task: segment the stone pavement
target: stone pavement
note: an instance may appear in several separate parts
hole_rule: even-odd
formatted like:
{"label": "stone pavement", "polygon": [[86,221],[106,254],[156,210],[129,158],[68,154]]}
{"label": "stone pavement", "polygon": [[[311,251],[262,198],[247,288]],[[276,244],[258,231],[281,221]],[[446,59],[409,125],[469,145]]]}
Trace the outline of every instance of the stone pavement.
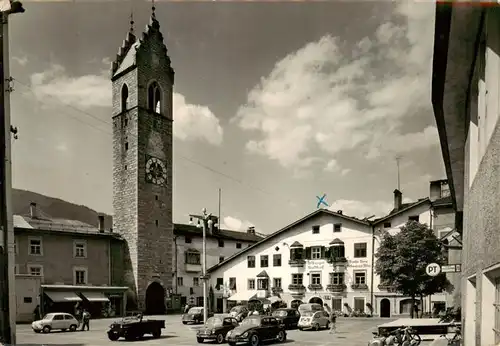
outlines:
{"label": "stone pavement", "polygon": [[[287,332],[287,340],[286,344],[306,346],[328,346],[332,345],[353,346],[365,346],[371,338],[371,333],[377,325],[387,322],[389,319],[354,318],[344,319],[340,318],[337,323],[338,334],[330,335],[327,331],[304,331],[292,330]],[[114,319],[91,320],[91,330],[83,332],[53,332],[49,334],[37,334],[32,331],[30,325],[17,325],[17,345],[38,344],[48,345],[52,344],[100,346],[105,345],[114,345],[118,342],[109,341],[106,334],[107,329]],[[146,338],[133,343],[139,345],[176,345],[183,346],[198,345],[195,336],[195,330],[201,326],[186,326],[181,323],[181,317],[177,315],[169,315],[165,316],[156,316],[147,318],[161,318],[166,320],[166,327],[162,332],[161,339],[150,339]]]}

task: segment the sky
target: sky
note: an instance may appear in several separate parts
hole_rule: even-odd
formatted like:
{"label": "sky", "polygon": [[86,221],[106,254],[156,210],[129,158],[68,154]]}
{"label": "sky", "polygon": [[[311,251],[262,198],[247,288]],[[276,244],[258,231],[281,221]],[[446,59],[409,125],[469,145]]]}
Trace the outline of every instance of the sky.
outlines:
{"label": "sky", "polygon": [[[446,177],[430,100],[431,71],[434,25],[434,5],[429,2],[351,2],[263,2],[259,3],[197,2],[156,3],[156,12],[176,76],[174,91],[174,222],[188,223],[188,213],[198,213],[203,207],[218,215],[218,190],[221,189],[221,216],[227,229],[244,230],[251,225],[263,233],[271,233],[314,211],[317,207],[317,196],[325,195],[330,208],[356,217],[381,216],[393,207],[393,190],[398,187],[396,157],[400,158],[400,185],[406,202],[429,196],[429,181]],[[130,13],[133,12],[136,33],[143,32],[151,13],[151,4],[147,2],[25,2],[26,13],[10,17],[10,68],[15,90],[11,95],[12,124],[19,129],[19,139],[13,141],[13,186],[59,198],[112,214],[112,150],[110,62],[114,59],[129,29]]]}

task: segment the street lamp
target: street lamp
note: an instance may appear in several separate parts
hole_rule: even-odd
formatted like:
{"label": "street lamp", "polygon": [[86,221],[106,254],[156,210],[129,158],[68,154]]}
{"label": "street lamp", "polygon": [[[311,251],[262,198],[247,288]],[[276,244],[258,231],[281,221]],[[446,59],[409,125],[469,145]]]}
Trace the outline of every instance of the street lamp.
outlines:
{"label": "street lamp", "polygon": [[206,270],[207,270],[206,265],[206,233],[208,226],[211,230],[213,226],[212,213],[207,214],[207,209],[203,207],[201,215],[190,215],[190,224],[193,224],[193,219],[197,219],[197,227],[202,227],[203,229],[202,261],[202,270],[203,292],[203,302],[204,323],[206,323],[208,317],[207,298],[207,284],[208,276]]}
{"label": "street lamp", "polygon": [[13,249],[13,229],[11,205],[11,146],[10,101],[10,93],[12,89],[10,85],[11,79],[9,69],[9,58],[8,16],[13,14],[26,12],[21,2],[14,0],[0,0],[0,106],[0,219],[0,323],[0,341],[6,344],[15,344],[15,318],[15,278],[14,267],[15,255]]}

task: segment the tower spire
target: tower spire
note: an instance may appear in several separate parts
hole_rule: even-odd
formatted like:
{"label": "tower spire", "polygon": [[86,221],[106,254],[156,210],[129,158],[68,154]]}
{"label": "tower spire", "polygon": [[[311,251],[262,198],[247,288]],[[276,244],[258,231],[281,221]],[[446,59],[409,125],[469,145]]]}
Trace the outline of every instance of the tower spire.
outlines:
{"label": "tower spire", "polygon": [[133,11],[131,11],[130,16],[130,33],[134,34],[132,33],[134,33],[134,22],[135,24],[133,17]]}
{"label": "tower spire", "polygon": [[156,9],[155,4],[155,0],[152,0],[152,18],[155,19],[156,19],[155,12]]}

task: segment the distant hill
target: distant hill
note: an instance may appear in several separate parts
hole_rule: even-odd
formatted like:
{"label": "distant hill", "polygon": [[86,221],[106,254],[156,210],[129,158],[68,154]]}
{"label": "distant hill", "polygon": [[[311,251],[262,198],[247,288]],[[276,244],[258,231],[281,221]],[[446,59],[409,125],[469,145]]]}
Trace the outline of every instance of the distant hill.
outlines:
{"label": "distant hill", "polygon": [[[12,189],[12,203],[13,213],[17,215],[29,215],[30,211],[29,207],[31,202],[35,202],[37,206],[47,217],[76,220],[98,227],[98,215],[99,213],[85,206],[71,203],[60,199],[47,196],[29,191],[16,189]],[[105,229],[110,229],[112,226],[112,217],[102,213],[101,214],[105,215]]]}

